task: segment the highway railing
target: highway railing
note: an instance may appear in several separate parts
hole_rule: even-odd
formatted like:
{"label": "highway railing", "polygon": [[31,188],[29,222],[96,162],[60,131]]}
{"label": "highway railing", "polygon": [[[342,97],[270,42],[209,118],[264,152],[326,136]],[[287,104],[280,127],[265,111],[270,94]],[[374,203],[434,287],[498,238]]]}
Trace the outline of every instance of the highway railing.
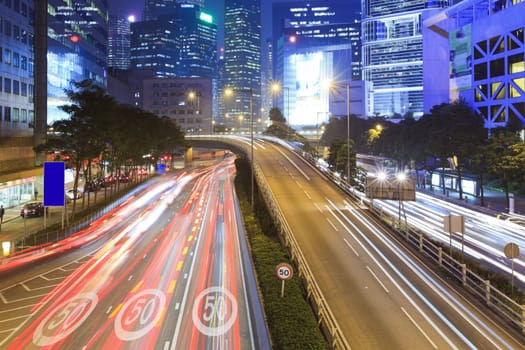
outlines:
{"label": "highway railing", "polygon": [[252,164],[256,181],[261,195],[269,210],[270,214],[277,229],[281,243],[288,251],[297,269],[299,275],[305,284],[307,292],[307,298],[313,307],[323,332],[328,339],[334,349],[351,349],[316,281],[307,261],[302,252],[276,200],[261,170],[256,164]]}

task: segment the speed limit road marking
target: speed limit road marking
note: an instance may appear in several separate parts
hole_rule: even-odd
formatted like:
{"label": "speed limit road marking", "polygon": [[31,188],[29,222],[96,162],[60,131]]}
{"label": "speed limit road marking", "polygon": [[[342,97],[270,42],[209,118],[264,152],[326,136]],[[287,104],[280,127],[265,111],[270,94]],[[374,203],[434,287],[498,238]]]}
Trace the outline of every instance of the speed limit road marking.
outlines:
{"label": "speed limit road marking", "polygon": [[85,321],[95,308],[98,302],[98,296],[94,293],[84,293],[73,297],[63,302],[46,316],[39,325],[33,335],[33,343],[38,346],[49,346],[62,340],[72,333]]}
{"label": "speed limit road marking", "polygon": [[135,340],[144,336],[156,325],[163,313],[166,301],[165,295],[162,291],[155,289],[148,289],[140,292],[133,296],[123,305],[116,318],[114,323],[116,335],[121,339],[127,341]]}
{"label": "speed limit road marking", "polygon": [[192,313],[192,319],[194,324],[200,332],[208,336],[219,336],[227,332],[233,325],[237,318],[238,310],[238,305],[236,299],[230,291],[222,287],[216,286],[205,289],[199,293],[194,302]]}

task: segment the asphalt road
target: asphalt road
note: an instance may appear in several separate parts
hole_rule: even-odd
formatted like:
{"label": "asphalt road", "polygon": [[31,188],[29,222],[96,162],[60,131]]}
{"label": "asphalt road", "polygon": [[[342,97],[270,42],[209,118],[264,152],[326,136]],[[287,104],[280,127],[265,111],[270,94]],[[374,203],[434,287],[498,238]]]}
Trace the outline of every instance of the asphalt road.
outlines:
{"label": "asphalt road", "polygon": [[138,349],[224,348],[231,349],[269,349],[269,343],[251,266],[246,256],[242,222],[233,191],[234,164],[232,159],[228,159],[215,166],[175,177],[169,176],[158,179],[114,210],[99,219],[88,228],[49,250],[42,249],[37,253],[52,255],[31,268],[27,268],[12,275],[5,271],[0,286],[0,348],[15,349],[35,349],[44,347],[50,349],[115,348]]}
{"label": "asphalt road", "polygon": [[398,245],[389,230],[368,213],[367,209],[355,203],[314,168],[287,148],[256,140],[254,160],[261,168],[274,196],[288,223],[315,277],[351,348],[356,349],[478,349],[500,348],[515,349],[524,348],[524,338],[516,332],[509,332],[494,322],[489,314],[477,308],[452,290],[436,274],[422,266],[417,257]]}

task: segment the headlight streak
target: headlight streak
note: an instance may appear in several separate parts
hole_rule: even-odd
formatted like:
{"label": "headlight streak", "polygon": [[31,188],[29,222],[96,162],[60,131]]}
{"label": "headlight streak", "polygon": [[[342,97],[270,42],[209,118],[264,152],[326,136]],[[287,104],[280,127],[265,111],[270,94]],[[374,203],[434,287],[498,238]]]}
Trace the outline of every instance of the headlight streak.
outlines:
{"label": "headlight streak", "polygon": [[[503,253],[503,246],[510,241],[506,240],[501,240],[499,246],[493,247],[482,241],[496,242],[492,237],[498,237],[493,231],[500,232],[501,236],[509,235],[507,231],[496,230],[497,226],[492,226],[487,229],[492,233],[487,240],[487,235],[476,230],[478,218],[497,220],[493,223],[497,224],[498,219],[492,218],[485,214],[467,210],[455,210],[455,212],[462,212],[473,216],[465,216],[466,220],[466,228],[464,236],[465,242],[488,253],[484,254],[465,244],[464,250],[466,254],[478,260],[482,260],[503,271],[510,274],[512,273],[511,267],[501,262],[507,260]],[[443,231],[444,216],[435,213],[433,217],[439,217],[438,221],[427,215],[433,211],[426,211],[422,208],[424,214],[423,219],[418,219],[415,214],[411,213],[413,209],[418,210],[418,202],[406,204],[407,214],[407,220],[410,226],[416,227],[423,231],[426,236],[439,241],[448,246],[450,243],[449,233]],[[397,217],[397,207],[394,202],[380,201],[385,206],[381,208],[392,217]],[[461,237],[458,233],[453,233],[452,245],[457,250],[461,250]],[[514,277],[520,281],[525,282],[525,274],[514,269]],[[515,267],[525,267],[525,263],[522,259],[518,258],[514,260]],[[523,231],[523,227],[512,223],[515,227],[514,228]],[[501,258],[497,259],[490,258],[490,255]],[[523,234],[516,233],[514,234],[523,237]],[[523,242],[522,237],[519,241]]]}
{"label": "headlight streak", "polygon": [[[417,304],[397,282],[390,275],[383,266],[363,243],[346,225],[331,209],[330,213],[359,245],[376,264],[383,273],[407,300],[419,313],[436,331],[453,349],[461,349],[451,342],[451,341],[443,332]],[[381,252],[378,252],[378,248],[369,242],[371,246],[394,271],[413,291],[416,294],[437,314],[440,319],[452,329],[460,338],[464,338],[456,328],[441,314],[437,311],[431,303],[422,296],[420,294],[411,283],[404,278],[400,273],[384,256]],[[343,218],[363,237],[363,233],[352,223],[347,218],[331,201],[327,199],[328,201]],[[471,348],[475,350],[475,348],[471,343]],[[465,339],[466,343],[469,344],[469,341]],[[363,238],[368,241],[366,237]]]}
{"label": "headlight streak", "polygon": [[[455,297],[439,284],[425,271],[410,259],[395,243],[390,241],[386,235],[374,226],[359,212],[352,211],[355,217],[381,240],[407,267],[411,270],[443,300],[449,304],[464,320],[472,324],[477,324],[476,330],[497,348],[500,348],[493,339],[488,337],[486,333],[482,332],[480,328],[485,330],[509,349],[513,348],[508,344],[497,334],[480,319],[464,306],[462,302]],[[333,202],[329,201],[334,208],[361,236],[405,283],[420,297],[422,301],[458,335],[462,339],[472,348],[476,348],[445,316],[441,314],[423,294],[417,290],[415,286],[404,276],[370,240],[351,220],[338,209]],[[389,275],[384,271],[387,276]],[[351,208],[346,209],[351,210]]]}

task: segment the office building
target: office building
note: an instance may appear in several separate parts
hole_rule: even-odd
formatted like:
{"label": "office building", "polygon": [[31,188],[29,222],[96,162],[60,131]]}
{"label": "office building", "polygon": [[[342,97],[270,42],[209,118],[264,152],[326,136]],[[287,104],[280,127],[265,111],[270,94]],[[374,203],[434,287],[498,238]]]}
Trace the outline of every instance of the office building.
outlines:
{"label": "office building", "polygon": [[106,87],[107,79],[108,39],[108,12],[106,0],[77,0],[73,2],[65,0],[48,0],[48,51],[47,56],[48,72],[47,76],[48,82],[48,109],[47,120],[48,124],[60,119],[69,117],[57,107],[70,103],[64,90],[73,88],[72,83],[88,79],[101,86]]}
{"label": "office building", "polygon": [[308,2],[291,1],[274,3],[272,8],[273,26],[273,53],[274,80],[282,85],[282,93],[275,97],[289,124],[297,128],[312,128],[328,121],[331,115],[330,106],[331,92],[326,83],[330,80],[334,85],[345,86],[353,80],[361,80],[361,66],[360,21],[361,17],[359,3],[352,1],[339,1],[317,0]]}
{"label": "office building", "polygon": [[28,0],[12,2],[0,1],[0,137],[1,141],[0,148],[0,204],[7,208],[18,204],[32,198],[36,179],[39,173],[35,166],[34,140],[35,114],[34,96],[35,90],[35,72],[34,68],[35,52],[34,42],[35,32],[34,22],[35,10],[33,1]]}
{"label": "office building", "polygon": [[426,16],[425,12],[447,7],[453,3],[449,0],[433,1],[428,0],[408,1],[386,0],[364,0],[362,17],[363,79],[372,83],[373,90],[370,94],[375,115],[391,118],[404,116],[409,113],[417,118],[423,114],[424,110],[423,83],[423,47],[422,18]]}
{"label": "office building", "polygon": [[165,116],[175,121],[185,133],[197,134],[201,133],[208,134],[212,132],[213,125],[212,110],[213,101],[212,86],[212,79],[208,78],[152,78],[143,80],[143,87],[142,108],[159,116]]}
{"label": "office building", "polygon": [[217,29],[212,16],[201,11],[198,6],[191,4],[173,4],[173,12],[165,15],[160,15],[152,19],[131,24],[131,69],[140,70],[153,70],[156,77],[216,77],[217,73]]}
{"label": "office building", "polygon": [[[434,84],[441,87],[440,91],[446,91],[442,98],[447,103],[463,97],[484,120],[484,125],[488,130],[488,136],[493,128],[505,126],[511,123],[515,126],[525,127],[525,26],[523,20],[525,13],[525,2],[514,0],[505,1],[485,0],[465,0],[424,20],[425,27],[432,33],[425,41],[431,41],[434,45],[439,41],[442,54],[440,69],[447,72],[439,81],[433,81]],[[430,76],[433,72],[430,66],[428,70]]]}
{"label": "office building", "polygon": [[109,16],[108,53],[108,67],[124,70],[130,68],[130,22],[126,17],[118,16]]}
{"label": "office building", "polygon": [[[225,20],[224,25],[225,37],[223,85],[220,95],[225,101],[220,115],[226,124],[235,126],[242,115],[247,121],[252,110],[255,121],[260,117],[261,99],[261,29],[260,0],[232,0],[225,2]],[[224,96],[224,88],[234,89],[233,96]],[[249,123],[240,123],[240,128],[249,129]]]}

